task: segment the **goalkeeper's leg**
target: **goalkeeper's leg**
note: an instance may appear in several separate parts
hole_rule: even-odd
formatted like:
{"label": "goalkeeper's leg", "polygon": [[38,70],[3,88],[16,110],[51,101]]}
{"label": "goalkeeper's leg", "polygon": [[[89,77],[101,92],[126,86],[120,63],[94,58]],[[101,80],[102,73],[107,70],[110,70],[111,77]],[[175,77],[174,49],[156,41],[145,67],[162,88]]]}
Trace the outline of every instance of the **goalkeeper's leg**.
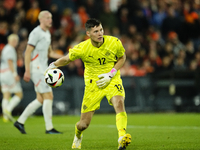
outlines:
{"label": "goalkeeper's leg", "polygon": [[126,149],[126,148],[131,142],[131,135],[127,133],[126,134],[127,120],[127,115],[125,111],[124,102],[124,97],[120,96],[116,96],[112,97],[111,101],[116,112],[116,124],[118,131],[118,137],[119,135],[118,144],[119,142],[118,150],[122,150]]}
{"label": "goalkeeper's leg", "polygon": [[92,117],[94,113],[94,111],[90,111],[92,112],[82,113],[81,112],[81,117],[80,121],[76,123],[75,128],[75,134],[72,146],[72,149],[81,149],[81,144],[83,135],[82,134],[85,129],[87,129],[91,121]]}

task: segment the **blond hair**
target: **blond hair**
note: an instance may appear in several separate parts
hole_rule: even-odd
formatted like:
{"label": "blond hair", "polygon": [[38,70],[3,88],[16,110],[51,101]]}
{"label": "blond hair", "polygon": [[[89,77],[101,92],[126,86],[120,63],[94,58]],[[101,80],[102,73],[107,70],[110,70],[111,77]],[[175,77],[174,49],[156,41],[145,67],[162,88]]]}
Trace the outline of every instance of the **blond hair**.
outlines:
{"label": "blond hair", "polygon": [[43,11],[41,11],[38,16],[38,20],[40,20],[43,16],[45,13],[51,13],[49,11],[45,10]]}
{"label": "blond hair", "polygon": [[7,39],[8,39],[8,43],[9,42],[16,39],[17,40],[19,41],[19,38],[17,34],[12,34],[10,35],[9,35]]}

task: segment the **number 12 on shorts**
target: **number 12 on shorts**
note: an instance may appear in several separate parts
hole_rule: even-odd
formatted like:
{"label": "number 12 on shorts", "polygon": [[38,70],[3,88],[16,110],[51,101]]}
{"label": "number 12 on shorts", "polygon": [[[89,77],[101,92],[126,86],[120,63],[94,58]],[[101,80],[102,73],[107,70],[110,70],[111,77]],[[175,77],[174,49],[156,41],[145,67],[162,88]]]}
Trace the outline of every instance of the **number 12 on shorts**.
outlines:
{"label": "number 12 on shorts", "polygon": [[123,90],[122,85],[120,84],[115,84],[117,85],[113,86],[117,88],[119,92],[122,92]]}

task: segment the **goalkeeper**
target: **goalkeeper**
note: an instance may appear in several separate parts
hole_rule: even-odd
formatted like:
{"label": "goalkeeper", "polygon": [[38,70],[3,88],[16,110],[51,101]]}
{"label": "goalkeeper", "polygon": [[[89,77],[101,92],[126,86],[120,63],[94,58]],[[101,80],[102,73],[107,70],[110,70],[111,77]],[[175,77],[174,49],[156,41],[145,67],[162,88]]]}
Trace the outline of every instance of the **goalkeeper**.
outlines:
{"label": "goalkeeper", "polygon": [[106,96],[108,103],[114,107],[116,114],[116,124],[118,131],[119,138],[118,141],[119,144],[118,149],[123,150],[130,144],[131,140],[131,135],[126,132],[127,120],[127,116],[124,105],[125,93],[120,76],[120,72],[119,70],[123,65],[126,59],[125,52],[121,42],[118,38],[110,36],[103,35],[104,31],[100,21],[95,19],[89,19],[85,25],[87,35],[89,39],[76,45],[71,49],[70,48],[69,53],[65,56],[50,64],[47,70],[53,68],[64,66],[75,60],[80,58],[84,62],[85,68],[84,76],[85,84],[85,90],[82,104],[80,121],[76,123],[75,128],[75,135],[74,140],[72,145],[72,149],[81,149],[82,134],[84,130],[88,128],[95,110],[99,109],[101,100]]}

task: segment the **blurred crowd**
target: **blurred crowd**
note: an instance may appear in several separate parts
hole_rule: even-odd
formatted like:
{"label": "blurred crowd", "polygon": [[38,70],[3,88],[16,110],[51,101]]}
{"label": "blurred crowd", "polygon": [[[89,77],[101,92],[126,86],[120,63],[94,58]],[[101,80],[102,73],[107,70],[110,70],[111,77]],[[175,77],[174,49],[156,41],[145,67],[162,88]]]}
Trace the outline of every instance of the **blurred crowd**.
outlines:
{"label": "blurred crowd", "polygon": [[[28,36],[31,30],[39,24],[37,19],[38,15],[41,10],[48,10],[52,13],[53,19],[53,25],[51,29],[52,39],[52,46],[55,51],[60,54],[67,54],[69,49],[80,42],[86,39],[85,30],[84,25],[88,18],[96,18],[100,20],[103,26],[105,35],[112,35],[118,37],[122,42],[126,51],[127,60],[121,70],[121,76],[144,76],[148,74],[153,73],[174,70],[189,70],[194,71],[200,68],[200,0],[37,0],[4,0],[0,2],[0,52],[7,42],[7,37],[12,33],[18,34],[20,38],[20,42],[17,48],[19,73],[22,77],[24,73],[24,52],[27,44]],[[84,66],[81,60],[77,60],[62,68],[63,72],[69,76],[74,75],[83,76],[84,70]],[[49,59],[50,62],[55,60]]]}

